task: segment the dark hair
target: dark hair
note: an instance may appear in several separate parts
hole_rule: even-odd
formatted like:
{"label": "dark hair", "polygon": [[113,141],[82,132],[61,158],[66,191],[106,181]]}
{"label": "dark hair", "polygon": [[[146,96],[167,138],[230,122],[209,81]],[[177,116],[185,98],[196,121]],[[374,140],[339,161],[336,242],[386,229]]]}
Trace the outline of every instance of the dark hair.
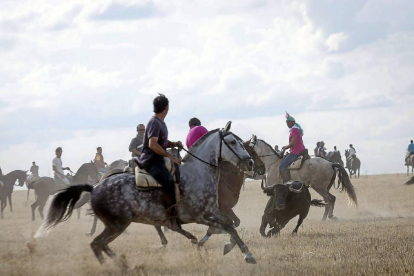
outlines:
{"label": "dark hair", "polygon": [[316,142],[318,143],[315,145],[320,146],[320,142]]}
{"label": "dark hair", "polygon": [[153,109],[154,113],[159,113],[163,112],[166,108],[168,106],[169,102],[168,98],[163,94],[158,93],[160,94],[158,96],[154,98],[153,103]]}
{"label": "dark hair", "polygon": [[102,149],[101,147],[97,147],[97,150]]}
{"label": "dark hair", "polygon": [[411,143],[413,143],[413,140],[411,140]]}
{"label": "dark hair", "polygon": [[55,152],[60,151],[62,151],[62,149],[63,148],[59,147],[57,148],[56,148]]}
{"label": "dark hair", "polygon": [[353,145],[351,144],[348,146],[353,147]]}
{"label": "dark hair", "polygon": [[338,147],[334,146],[334,150],[335,149]]}
{"label": "dark hair", "polygon": [[193,117],[195,118],[191,118],[189,121],[189,127],[197,126],[201,126],[201,121],[197,118]]}

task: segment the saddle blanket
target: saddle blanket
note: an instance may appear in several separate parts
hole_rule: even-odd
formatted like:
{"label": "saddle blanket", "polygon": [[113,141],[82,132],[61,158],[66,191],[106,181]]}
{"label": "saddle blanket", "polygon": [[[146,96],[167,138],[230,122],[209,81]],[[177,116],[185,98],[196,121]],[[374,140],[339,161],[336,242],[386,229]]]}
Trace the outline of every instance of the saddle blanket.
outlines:
{"label": "saddle blanket", "polygon": [[288,168],[288,170],[296,170],[300,169],[302,164],[303,158],[302,154],[301,156],[297,157],[299,158],[295,160]]}

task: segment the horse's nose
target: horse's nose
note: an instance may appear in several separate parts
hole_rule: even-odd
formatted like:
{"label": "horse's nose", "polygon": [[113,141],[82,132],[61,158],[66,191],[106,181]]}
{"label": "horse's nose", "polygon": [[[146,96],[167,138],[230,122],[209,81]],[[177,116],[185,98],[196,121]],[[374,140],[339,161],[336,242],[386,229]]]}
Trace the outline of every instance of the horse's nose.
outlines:
{"label": "horse's nose", "polygon": [[248,166],[249,168],[253,168],[254,164],[253,160],[250,159],[248,162]]}

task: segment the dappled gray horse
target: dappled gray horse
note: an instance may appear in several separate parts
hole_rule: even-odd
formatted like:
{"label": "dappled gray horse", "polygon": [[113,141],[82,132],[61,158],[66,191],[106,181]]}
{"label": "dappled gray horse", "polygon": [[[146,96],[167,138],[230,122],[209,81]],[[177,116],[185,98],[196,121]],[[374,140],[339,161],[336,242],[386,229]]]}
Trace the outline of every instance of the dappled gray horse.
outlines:
{"label": "dappled gray horse", "polygon": [[[32,212],[32,220],[35,221],[35,210],[38,208],[41,217],[43,220],[43,210],[49,196],[54,194],[58,191],[68,187],[59,183],[55,183],[54,179],[50,177],[42,177],[29,185],[29,186],[35,190],[36,200],[31,206]],[[95,164],[91,163],[84,163],[78,170],[70,181],[72,185],[91,182],[94,183],[98,182],[99,178],[99,174]]]}
{"label": "dappled gray horse", "polygon": [[[191,239],[192,243],[197,243],[196,238],[179,226],[171,227],[169,210],[174,202],[174,195],[168,194],[161,188],[143,191],[136,187],[135,176],[130,174],[117,174],[107,178],[94,187],[90,185],[80,185],[70,187],[56,195],[53,200],[46,220],[38,232],[38,236],[45,230],[70,217],[74,206],[81,193],[85,191],[91,192],[91,203],[93,211],[105,225],[103,232],[96,237],[91,244],[92,249],[101,264],[105,261],[103,251],[115,261],[124,272],[128,268],[123,258],[119,258],[107,245],[115,239],[133,222],[159,226],[168,226],[172,230],[182,234]],[[254,162],[241,143],[230,131],[230,122],[224,129],[211,131],[198,140],[189,151],[192,155],[186,155],[184,162],[180,169],[181,175],[180,185],[182,194],[180,203],[176,207],[177,217],[181,224],[196,223],[216,227],[230,234],[245,255],[245,261],[249,263],[255,263],[255,259],[234,228],[233,221],[218,210],[217,201],[219,174],[219,166],[222,161],[227,161],[245,171],[251,171]]]}
{"label": "dappled gray horse", "polygon": [[1,207],[0,217],[3,218],[3,212],[7,205],[7,200],[8,198],[10,209],[10,211],[13,212],[12,201],[12,195],[16,181],[17,179],[18,181],[18,186],[22,187],[24,184],[27,178],[27,171],[19,170],[15,170],[3,176],[0,180],[3,184],[1,184],[0,191],[0,209]]}
{"label": "dappled gray horse", "polygon": [[[339,184],[343,185],[341,189],[347,192],[349,200],[357,204],[357,197],[353,186],[344,168],[338,164],[334,164],[322,158],[312,158],[307,160],[306,160],[300,169],[291,171],[292,180],[302,181],[306,185],[311,187],[319,194],[323,197],[324,201],[328,204],[325,208],[323,219],[324,221],[328,217],[331,219],[337,219],[333,215],[334,205],[337,198],[329,192],[335,181],[335,179],[338,171]],[[267,176],[266,181],[267,185],[283,184],[282,178],[279,175],[279,166],[282,160],[272,147],[263,140],[257,139],[257,143],[254,149],[265,164]]]}

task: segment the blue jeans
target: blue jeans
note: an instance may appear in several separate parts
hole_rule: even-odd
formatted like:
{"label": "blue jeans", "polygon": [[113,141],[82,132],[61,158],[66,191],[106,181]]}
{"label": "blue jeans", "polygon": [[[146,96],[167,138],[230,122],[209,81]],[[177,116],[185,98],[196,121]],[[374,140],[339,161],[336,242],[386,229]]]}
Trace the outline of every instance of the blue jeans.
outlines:
{"label": "blue jeans", "polygon": [[299,154],[295,154],[289,153],[287,157],[282,161],[279,167],[279,171],[282,172],[282,171],[286,171],[289,166],[290,165],[301,155]]}

